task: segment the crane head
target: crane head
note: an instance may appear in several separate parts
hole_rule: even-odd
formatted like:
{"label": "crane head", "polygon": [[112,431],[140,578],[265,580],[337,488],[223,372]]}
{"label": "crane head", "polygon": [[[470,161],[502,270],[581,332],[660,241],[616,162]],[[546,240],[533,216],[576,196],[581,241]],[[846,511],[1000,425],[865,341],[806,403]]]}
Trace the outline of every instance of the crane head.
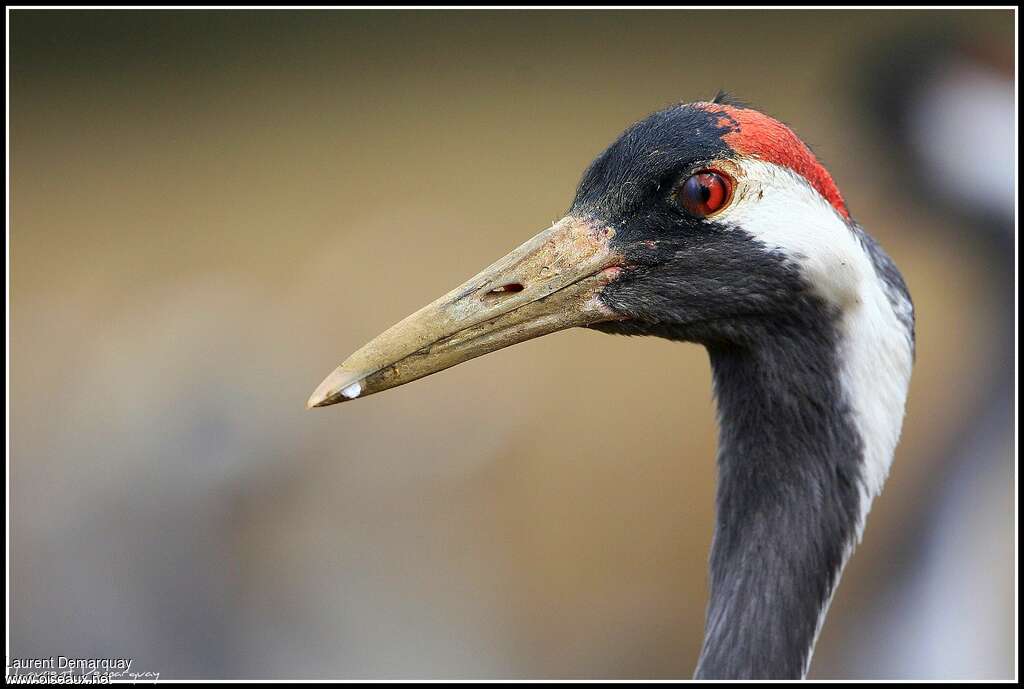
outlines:
{"label": "crane head", "polygon": [[800,326],[842,310],[858,299],[858,284],[872,272],[837,186],[806,145],[786,125],[755,110],[717,98],[711,102],[681,104],[664,109],[631,126],[589,165],[567,215],[453,290],[394,325],[350,356],[320,384],[308,400],[308,407],[325,406],[386,390],[504,347],[571,327],[589,327],[608,332],[652,335],[706,344],[749,344],[788,324]]}

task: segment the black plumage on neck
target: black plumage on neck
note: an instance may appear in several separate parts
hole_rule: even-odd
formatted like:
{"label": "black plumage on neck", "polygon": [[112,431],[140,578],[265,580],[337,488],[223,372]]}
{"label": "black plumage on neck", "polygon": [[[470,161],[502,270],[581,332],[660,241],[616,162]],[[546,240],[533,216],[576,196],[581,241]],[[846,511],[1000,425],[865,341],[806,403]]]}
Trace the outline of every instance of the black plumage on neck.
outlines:
{"label": "black plumage on neck", "polygon": [[[864,447],[841,378],[841,313],[814,295],[793,263],[777,253],[763,251],[741,232],[732,232],[701,259],[731,267],[730,283],[747,286],[745,293],[734,289],[725,303],[710,314],[703,309],[720,296],[714,283],[701,296],[699,310],[676,298],[666,309],[676,284],[690,268],[683,267],[678,278],[668,274],[664,296],[648,282],[642,296],[626,279],[605,292],[604,298],[619,311],[637,315],[633,320],[592,326],[609,333],[657,336],[703,344],[710,355],[720,427],[716,526],[710,562],[710,592],[704,642],[696,676],[700,678],[798,678],[804,675],[821,621],[864,516]],[[758,313],[757,295],[774,293],[793,295]]]}
{"label": "black plumage on neck", "polygon": [[822,311],[812,327],[786,327],[775,322],[758,336],[756,346],[716,345],[708,346],[720,416],[719,474],[716,527],[710,562],[710,593],[704,641],[696,676],[700,678],[799,678],[805,673],[818,629],[861,520],[863,448],[839,380],[838,335],[835,320]]}

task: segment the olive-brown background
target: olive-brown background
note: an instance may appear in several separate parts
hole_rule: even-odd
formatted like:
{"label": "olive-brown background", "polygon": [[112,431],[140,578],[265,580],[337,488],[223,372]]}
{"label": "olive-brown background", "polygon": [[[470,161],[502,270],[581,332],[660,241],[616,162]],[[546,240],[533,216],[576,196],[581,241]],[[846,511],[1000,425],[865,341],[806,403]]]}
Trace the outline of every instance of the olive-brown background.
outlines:
{"label": "olive-brown background", "polygon": [[[811,672],[816,677],[932,676],[938,653],[877,664],[864,643],[893,647],[924,631],[886,619],[886,586],[912,565],[902,544],[935,490],[929,478],[975,396],[994,332],[1014,314],[987,311],[987,267],[961,248],[954,219],[908,195],[889,171],[886,146],[864,123],[854,77],[875,44],[940,25],[1012,51],[1012,12],[554,12],[13,12],[10,18],[10,327],[11,655],[132,656],[136,669],[183,677],[687,677],[699,652],[713,514],[715,423],[706,355],[696,346],[573,330],[529,342],[355,404],[308,413],[302,403],[326,372],[365,341],[560,217],[586,164],[629,123],[673,101],[706,99],[722,86],[791,124],[827,162],[858,220],[884,244],[907,276],[918,310],[918,353],[904,433],[890,480],[839,588]],[[965,542],[985,535],[998,546],[961,563],[975,584],[947,592],[972,610],[956,631],[970,677],[1014,674],[1014,477],[1011,430],[1006,428],[994,515],[961,530]],[[988,655],[972,654],[981,633]]]}

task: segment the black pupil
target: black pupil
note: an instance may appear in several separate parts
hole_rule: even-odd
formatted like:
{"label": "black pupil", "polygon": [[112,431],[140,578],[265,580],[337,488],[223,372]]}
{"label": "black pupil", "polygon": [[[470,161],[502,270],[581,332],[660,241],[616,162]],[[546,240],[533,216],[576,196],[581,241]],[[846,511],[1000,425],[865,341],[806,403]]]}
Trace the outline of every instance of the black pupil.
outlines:
{"label": "black pupil", "polygon": [[704,175],[694,175],[689,178],[685,184],[684,195],[692,212],[700,212],[711,196],[712,190],[704,181]]}

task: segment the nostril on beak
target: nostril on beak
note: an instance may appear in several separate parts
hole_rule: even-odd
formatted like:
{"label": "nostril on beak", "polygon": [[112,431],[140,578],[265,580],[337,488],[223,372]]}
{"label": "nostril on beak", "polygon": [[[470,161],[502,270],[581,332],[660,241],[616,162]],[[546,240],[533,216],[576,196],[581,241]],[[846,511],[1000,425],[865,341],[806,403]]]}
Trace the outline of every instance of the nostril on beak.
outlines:
{"label": "nostril on beak", "polygon": [[499,298],[516,293],[520,292],[524,289],[524,285],[520,283],[508,283],[491,290],[484,295],[484,299],[491,300]]}

